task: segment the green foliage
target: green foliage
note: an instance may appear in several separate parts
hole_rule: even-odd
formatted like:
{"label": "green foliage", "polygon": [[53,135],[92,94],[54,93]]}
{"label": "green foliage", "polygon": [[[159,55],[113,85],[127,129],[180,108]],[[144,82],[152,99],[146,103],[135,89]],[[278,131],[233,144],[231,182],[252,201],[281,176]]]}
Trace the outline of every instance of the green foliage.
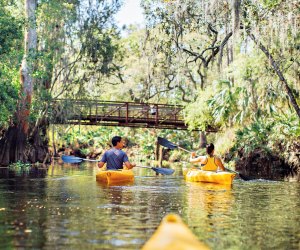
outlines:
{"label": "green foliage", "polygon": [[24,163],[19,161],[10,165],[11,168],[28,168],[32,165],[28,163]]}
{"label": "green foliage", "polygon": [[236,132],[236,138],[235,145],[231,148],[231,152],[236,152],[242,150],[246,155],[252,151],[257,148],[263,149],[268,152],[272,151],[280,154],[284,152],[278,151],[277,144],[280,143],[284,145],[291,144],[294,140],[298,140],[300,133],[300,123],[298,117],[293,113],[288,113],[284,115],[278,115],[271,119],[259,119],[255,121],[249,125],[241,129]]}
{"label": "green foliage", "polygon": [[15,174],[20,176],[24,174],[24,173],[28,174],[29,173],[32,166],[32,165],[28,163],[24,163],[20,161],[16,161],[18,162],[11,164],[8,166],[10,170],[12,170]]}
{"label": "green foliage", "polygon": [[17,100],[20,87],[19,82],[19,67],[22,55],[22,49],[20,49],[23,38],[22,27],[22,21],[13,15],[11,11],[9,11],[9,7],[8,3],[0,2],[0,90],[0,129],[4,129],[8,127],[10,122],[13,120],[16,109]]}
{"label": "green foliage", "polygon": [[213,125],[216,124],[214,117],[212,115],[212,110],[210,106],[209,108],[208,101],[209,99],[212,95],[212,89],[207,87],[206,91],[200,91],[196,100],[196,101],[189,104],[185,107],[184,112],[184,118],[190,129],[193,129],[198,128],[202,130],[206,130],[206,129],[209,125]]}
{"label": "green foliage", "polygon": [[108,147],[111,143],[111,138],[115,135],[126,136],[126,130],[118,127],[102,127],[96,128],[74,127],[70,130],[66,131],[64,130],[57,133],[60,139],[62,144],[66,145],[67,147],[80,148],[81,151],[90,146],[93,147],[98,147],[104,149]]}
{"label": "green foliage", "polygon": [[300,136],[300,123],[299,119],[296,115],[295,113],[289,112],[285,112],[287,113],[281,115],[277,115],[274,117],[275,121],[275,123],[273,129],[274,132],[273,136],[275,141],[278,140],[292,140]]}
{"label": "green foliage", "polygon": [[148,159],[150,160],[154,160],[155,158],[156,138],[149,130],[143,129],[142,130],[144,130],[143,132],[139,129],[134,138],[131,138],[132,142],[133,141],[138,145],[139,149],[139,154],[143,156],[145,158],[144,160]]}
{"label": "green foliage", "polygon": [[189,125],[191,129],[195,128],[199,128],[202,130],[206,130],[208,126],[213,126],[218,127],[223,125],[227,126],[231,126],[236,123],[237,124],[241,124],[249,115],[249,94],[246,88],[238,86],[234,86],[231,81],[225,80],[221,80],[219,81],[215,81],[213,87],[208,88],[204,91],[199,92],[198,96],[195,102],[188,105],[185,110],[185,120]]}
{"label": "green foliage", "polygon": [[20,46],[20,42],[22,39],[23,34],[22,33],[22,21],[17,19],[14,17],[0,5],[0,53],[0,57],[5,54],[9,53],[15,48],[19,46]]}
{"label": "green foliage", "polygon": [[216,122],[224,123],[229,125],[233,122],[242,122],[244,118],[245,114],[245,109],[248,105],[247,91],[241,87],[234,87],[231,81],[222,80],[218,81],[215,89],[215,93],[208,101],[208,106],[211,108],[213,117],[214,117]]}
{"label": "green foliage", "polygon": [[88,155],[90,152],[91,151],[87,148],[80,148],[81,153],[84,155]]}
{"label": "green foliage", "polygon": [[[134,156],[135,160],[139,161],[154,160],[155,156],[157,141],[157,136],[163,137],[176,143],[189,150],[193,150],[198,147],[198,132],[177,131],[169,130],[159,130],[144,128],[130,128],[108,127],[74,127],[70,130],[65,130],[57,131],[57,139],[55,139],[56,145],[60,144],[70,148],[79,149],[86,156],[96,149],[101,149],[100,152],[111,147],[111,138],[116,135],[122,136],[127,142],[127,146],[124,150],[129,151],[131,156]],[[189,155],[178,150],[174,150],[169,152],[169,160],[176,161],[182,159],[188,160]]]}
{"label": "green foliage", "polygon": [[274,9],[272,8],[276,7],[281,4],[282,0],[263,0],[262,2],[262,6],[265,7],[269,9]]}
{"label": "green foliage", "polygon": [[87,23],[84,27],[82,38],[81,36],[83,46],[82,50],[84,54],[87,58],[87,62],[89,63],[89,70],[94,69],[94,73],[97,72],[102,73],[100,74],[108,76],[119,69],[114,63],[114,59],[119,48],[117,43],[114,41],[118,39],[117,31],[113,29],[109,31],[102,30],[98,27],[96,23],[89,24]]}
{"label": "green foliage", "polygon": [[[18,86],[15,86],[5,81],[1,80],[0,81],[0,86],[1,90],[0,95],[0,128],[4,128],[8,126],[10,121],[13,117],[14,112],[16,111],[16,107],[18,96]],[[0,73],[0,78],[1,76],[1,71]]]}
{"label": "green foliage", "polygon": [[272,133],[272,127],[274,126],[274,122],[270,122],[263,120],[259,119],[247,126],[242,129],[238,130],[236,134],[236,141],[235,145],[232,149],[232,151],[237,151],[238,149],[242,149],[245,154],[247,154],[257,148],[262,148],[266,150],[266,151],[270,151],[270,148],[268,147],[269,137]]}

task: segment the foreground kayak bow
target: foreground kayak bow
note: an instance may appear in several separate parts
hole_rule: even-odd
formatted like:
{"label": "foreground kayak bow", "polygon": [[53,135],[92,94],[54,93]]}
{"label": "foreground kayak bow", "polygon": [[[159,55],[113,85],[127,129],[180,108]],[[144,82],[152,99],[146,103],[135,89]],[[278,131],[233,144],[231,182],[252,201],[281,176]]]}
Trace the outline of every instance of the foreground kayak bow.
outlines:
{"label": "foreground kayak bow", "polygon": [[192,233],[188,227],[184,224],[179,216],[174,214],[168,214],[162,221],[158,228],[150,239],[146,243],[141,250],[181,250],[185,249],[190,250],[205,250],[210,249],[206,245],[198,241],[197,237]]}

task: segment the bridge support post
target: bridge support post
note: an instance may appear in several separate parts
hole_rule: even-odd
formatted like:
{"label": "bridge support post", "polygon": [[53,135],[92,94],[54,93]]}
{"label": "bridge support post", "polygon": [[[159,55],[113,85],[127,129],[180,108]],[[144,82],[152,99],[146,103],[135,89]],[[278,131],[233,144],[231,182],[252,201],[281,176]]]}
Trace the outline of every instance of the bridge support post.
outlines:
{"label": "bridge support post", "polygon": [[207,142],[206,133],[204,131],[200,131],[200,135],[199,138],[200,142],[199,144],[199,148],[205,148],[207,144]]}
{"label": "bridge support post", "polygon": [[163,166],[162,165],[163,155],[163,149],[158,142],[157,140],[156,144],[155,159],[159,167]]}

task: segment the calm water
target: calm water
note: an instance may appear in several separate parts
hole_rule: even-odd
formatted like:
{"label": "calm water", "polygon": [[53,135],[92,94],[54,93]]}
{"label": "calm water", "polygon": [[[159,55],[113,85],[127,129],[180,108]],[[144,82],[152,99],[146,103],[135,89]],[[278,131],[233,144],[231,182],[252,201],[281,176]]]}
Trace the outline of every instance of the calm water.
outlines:
{"label": "calm water", "polygon": [[38,170],[27,173],[16,173],[1,170],[0,178],[0,243],[1,249],[21,248],[44,249],[140,249],[146,240],[151,236],[163,217],[170,212],[179,214],[197,237],[213,249],[300,249],[300,183],[256,181],[245,182],[236,179],[232,187],[217,185],[197,183],[185,183],[178,168],[173,176],[156,176],[152,170],[142,169],[135,169],[136,179],[134,185],[108,187],[100,185],[95,181],[96,165],[51,165],[48,170]]}

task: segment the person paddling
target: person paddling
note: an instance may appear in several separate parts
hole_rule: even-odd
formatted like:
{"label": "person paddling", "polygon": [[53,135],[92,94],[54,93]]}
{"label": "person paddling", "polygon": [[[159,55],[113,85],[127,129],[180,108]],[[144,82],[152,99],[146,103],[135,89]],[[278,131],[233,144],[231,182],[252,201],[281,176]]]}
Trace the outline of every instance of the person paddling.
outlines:
{"label": "person paddling", "polygon": [[123,169],[123,162],[127,169],[131,169],[137,165],[129,162],[127,154],[123,151],[122,150],[124,147],[124,140],[119,136],[114,136],[111,141],[113,146],[113,148],[105,152],[100,162],[99,162],[97,167],[102,168],[106,162],[106,169],[108,170],[112,170]]}
{"label": "person paddling", "polygon": [[225,168],[220,158],[214,155],[214,146],[212,143],[210,145],[209,143],[206,147],[207,156],[202,156],[196,157],[196,153],[194,152],[191,153],[190,163],[199,163],[204,166],[200,169],[207,171],[217,171],[219,167],[222,171],[225,171]]}

